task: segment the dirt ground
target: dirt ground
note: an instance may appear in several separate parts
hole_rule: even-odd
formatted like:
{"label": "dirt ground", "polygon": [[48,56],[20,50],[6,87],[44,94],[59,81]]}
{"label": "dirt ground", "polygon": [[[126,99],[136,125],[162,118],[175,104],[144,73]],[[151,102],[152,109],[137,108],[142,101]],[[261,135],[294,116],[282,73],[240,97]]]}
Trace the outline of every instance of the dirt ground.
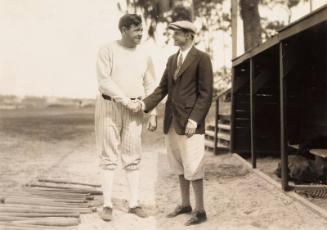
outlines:
{"label": "dirt ground", "polygon": [[[177,177],[171,174],[168,167],[165,154],[164,139],[162,133],[162,119],[160,119],[159,129],[155,133],[143,132],[143,159],[141,167],[141,181],[140,188],[141,202],[149,213],[150,217],[143,219],[127,213],[128,188],[123,170],[117,170],[113,193],[114,201],[114,221],[107,223],[100,220],[97,213],[82,215],[82,221],[78,228],[80,230],[107,229],[210,229],[224,230],[241,229],[251,230],[264,229],[270,230],[285,229],[291,230],[308,229],[327,229],[327,221],[311,211],[247,169],[238,159],[229,154],[223,154],[215,157],[210,151],[206,154],[205,203],[208,219],[206,223],[196,226],[184,227],[184,222],[188,219],[189,215],[182,215],[172,219],[168,219],[164,216],[176,206],[180,197]],[[93,128],[93,109],[74,109],[53,108],[49,109],[0,111],[0,192],[13,192],[20,189],[21,185],[34,180],[39,177],[61,178],[90,183],[100,183],[100,177],[97,159],[95,152],[95,141]]]}

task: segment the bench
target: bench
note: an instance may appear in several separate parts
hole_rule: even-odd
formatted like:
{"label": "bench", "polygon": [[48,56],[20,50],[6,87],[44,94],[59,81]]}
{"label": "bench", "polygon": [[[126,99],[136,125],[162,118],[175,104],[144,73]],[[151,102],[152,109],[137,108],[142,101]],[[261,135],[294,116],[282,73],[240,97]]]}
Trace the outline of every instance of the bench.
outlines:
{"label": "bench", "polygon": [[[309,152],[314,155],[322,158],[327,159],[327,149],[310,149]],[[291,147],[297,149],[299,149],[299,145],[288,145]]]}

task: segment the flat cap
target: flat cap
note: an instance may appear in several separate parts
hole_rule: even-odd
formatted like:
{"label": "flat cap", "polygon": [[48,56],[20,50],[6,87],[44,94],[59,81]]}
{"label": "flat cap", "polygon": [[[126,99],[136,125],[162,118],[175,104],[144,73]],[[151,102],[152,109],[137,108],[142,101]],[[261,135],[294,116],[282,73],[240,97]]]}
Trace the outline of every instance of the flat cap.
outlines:
{"label": "flat cap", "polygon": [[196,33],[196,28],[192,22],[184,20],[180,20],[182,21],[176,21],[172,23],[169,24],[168,28],[174,30],[184,30],[189,31],[193,33]]}

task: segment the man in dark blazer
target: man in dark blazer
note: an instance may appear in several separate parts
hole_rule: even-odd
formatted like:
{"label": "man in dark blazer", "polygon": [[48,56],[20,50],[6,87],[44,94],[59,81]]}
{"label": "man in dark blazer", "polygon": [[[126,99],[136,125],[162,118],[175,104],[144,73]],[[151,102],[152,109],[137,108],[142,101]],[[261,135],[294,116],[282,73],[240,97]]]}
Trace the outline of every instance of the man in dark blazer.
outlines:
{"label": "man in dark blazer", "polygon": [[174,30],[174,43],[180,48],[177,53],[169,57],[163,76],[159,85],[150,95],[143,100],[143,108],[146,113],[155,108],[164,97],[168,95],[165,109],[164,122],[164,132],[166,135],[167,155],[170,167],[179,177],[182,202],[173,212],[167,215],[167,217],[174,217],[180,214],[192,212],[192,208],[190,202],[190,184],[191,182],[195,195],[196,205],[191,217],[184,225],[197,224],[206,221],[207,218],[203,202],[204,150],[205,119],[212,101],[213,74],[211,61],[209,55],[199,50],[194,47],[194,34],[197,32],[195,27],[190,21],[177,21],[169,25],[170,29]]}

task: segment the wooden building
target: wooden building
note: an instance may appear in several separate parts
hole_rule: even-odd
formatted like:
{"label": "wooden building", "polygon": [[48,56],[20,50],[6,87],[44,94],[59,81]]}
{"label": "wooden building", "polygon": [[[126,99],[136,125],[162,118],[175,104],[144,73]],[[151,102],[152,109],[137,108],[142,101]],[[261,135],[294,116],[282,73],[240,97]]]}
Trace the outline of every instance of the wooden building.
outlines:
{"label": "wooden building", "polygon": [[279,31],[277,35],[261,45],[252,49],[233,60],[231,128],[231,152],[240,153],[251,153],[252,165],[256,168],[256,157],[263,153],[273,153],[281,155],[282,169],[282,188],[287,191],[289,187],[287,172],[289,146],[296,147],[304,143],[312,143],[310,152],[320,158],[327,158],[327,56],[327,4]]}

